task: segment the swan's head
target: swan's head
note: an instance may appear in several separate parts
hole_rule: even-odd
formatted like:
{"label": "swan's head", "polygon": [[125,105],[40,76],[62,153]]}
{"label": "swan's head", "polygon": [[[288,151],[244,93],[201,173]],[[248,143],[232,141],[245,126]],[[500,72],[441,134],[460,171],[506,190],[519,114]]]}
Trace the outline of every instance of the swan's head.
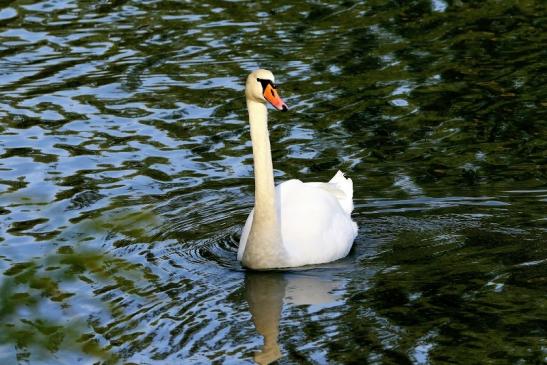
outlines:
{"label": "swan's head", "polygon": [[271,71],[263,69],[258,69],[249,75],[246,82],[246,96],[248,99],[264,103],[268,102],[274,106],[277,110],[286,111],[289,109],[280,97],[277,91],[277,87],[274,76]]}

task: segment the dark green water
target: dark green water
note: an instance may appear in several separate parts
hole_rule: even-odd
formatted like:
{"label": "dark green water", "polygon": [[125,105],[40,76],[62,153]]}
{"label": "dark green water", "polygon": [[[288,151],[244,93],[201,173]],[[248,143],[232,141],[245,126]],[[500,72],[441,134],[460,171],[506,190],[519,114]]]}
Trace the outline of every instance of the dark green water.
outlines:
{"label": "dark green water", "polygon": [[[547,361],[547,9],[543,1],[410,1],[330,2],[126,1],[17,0],[0,2],[0,364],[236,364],[279,359],[280,364],[539,364]],[[276,180],[326,181],[341,167],[355,183],[355,219],[361,229],[350,256],[344,260],[317,268],[280,273],[247,273],[235,260],[240,229],[253,203],[252,159],[243,89],[245,76],[258,66],[273,70],[291,112],[270,114]]]}

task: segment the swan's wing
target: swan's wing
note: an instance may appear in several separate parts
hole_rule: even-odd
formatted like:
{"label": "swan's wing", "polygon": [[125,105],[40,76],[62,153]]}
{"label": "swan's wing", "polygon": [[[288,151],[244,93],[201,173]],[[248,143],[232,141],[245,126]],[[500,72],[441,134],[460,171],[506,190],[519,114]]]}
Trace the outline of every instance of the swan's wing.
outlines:
{"label": "swan's wing", "polygon": [[340,197],[344,203],[347,199],[347,195],[333,184],[327,183],[303,183],[298,180],[289,180],[277,186],[278,197],[280,197],[278,207],[280,216],[281,230],[284,245],[292,266],[330,262],[346,256],[351,248],[354,239],[357,233],[357,226],[336,196]]}
{"label": "swan's wing", "polygon": [[248,216],[245,224],[242,231],[238,249],[237,258],[240,262],[241,261],[246,245],[251,228],[254,214],[254,208],[253,208]]}
{"label": "swan's wing", "polygon": [[347,214],[351,214],[353,207],[353,184],[351,178],[346,178],[342,172],[338,171],[332,179],[327,183],[311,182],[313,183],[304,183],[307,185],[319,188],[324,190],[334,196]]}

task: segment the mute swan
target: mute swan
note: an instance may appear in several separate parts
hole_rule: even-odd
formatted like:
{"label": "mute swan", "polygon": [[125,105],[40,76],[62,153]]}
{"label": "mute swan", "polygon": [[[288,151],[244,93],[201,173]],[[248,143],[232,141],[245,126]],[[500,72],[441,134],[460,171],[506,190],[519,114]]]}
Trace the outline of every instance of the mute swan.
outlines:
{"label": "mute swan", "polygon": [[340,171],[327,183],[305,183],[295,179],[284,182],[274,187],[273,169],[267,121],[267,111],[266,102],[271,103],[277,110],[288,111],[287,107],[278,94],[273,75],[269,70],[259,69],[247,76],[245,92],[250,124],[254,163],[255,185],[255,205],[248,217],[242,231],[237,257],[245,267],[252,269],[269,269],[293,267],[330,262],[341,258],[347,255],[357,234],[357,224],[351,220],[353,187],[352,180],[345,177]]}

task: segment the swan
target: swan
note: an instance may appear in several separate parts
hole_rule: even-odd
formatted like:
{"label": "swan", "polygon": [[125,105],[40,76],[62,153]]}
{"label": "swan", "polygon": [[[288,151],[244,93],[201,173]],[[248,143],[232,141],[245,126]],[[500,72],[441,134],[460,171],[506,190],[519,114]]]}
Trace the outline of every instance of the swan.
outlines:
{"label": "swan", "polygon": [[245,91],[250,127],[254,165],[255,185],[255,204],[248,217],[242,230],[237,257],[244,267],[257,270],[277,269],[324,263],[340,259],[349,253],[358,229],[357,224],[351,219],[353,190],[352,180],[348,178],[339,170],[328,183],[313,182],[305,183],[295,179],[286,181],[275,187],[267,118],[267,101],[278,110],[287,111],[288,107],[279,96],[272,71],[260,69],[253,72],[247,77]]}

